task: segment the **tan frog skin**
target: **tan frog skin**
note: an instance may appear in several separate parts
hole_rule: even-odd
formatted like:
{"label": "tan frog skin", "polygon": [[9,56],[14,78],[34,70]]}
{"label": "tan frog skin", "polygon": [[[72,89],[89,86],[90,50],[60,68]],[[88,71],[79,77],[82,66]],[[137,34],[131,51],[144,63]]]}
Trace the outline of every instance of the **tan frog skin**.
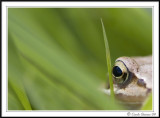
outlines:
{"label": "tan frog skin", "polygon": [[[116,58],[115,64],[117,67],[118,65],[123,66],[122,71],[126,69],[127,69],[127,71],[129,74],[125,76],[127,78],[124,78],[123,82],[120,83],[116,82],[117,79],[113,73],[114,72],[112,72],[114,80],[114,92],[117,99],[126,103],[135,105],[136,104],[140,106],[145,100],[149,94],[152,90],[152,56],[147,56],[143,57],[121,57],[117,59]],[[105,89],[105,93],[110,93],[110,91],[109,89]],[[130,109],[134,109],[134,106],[133,108]],[[124,67],[125,69],[123,69]],[[137,109],[136,107],[135,109]],[[116,64],[117,62],[117,65]]]}

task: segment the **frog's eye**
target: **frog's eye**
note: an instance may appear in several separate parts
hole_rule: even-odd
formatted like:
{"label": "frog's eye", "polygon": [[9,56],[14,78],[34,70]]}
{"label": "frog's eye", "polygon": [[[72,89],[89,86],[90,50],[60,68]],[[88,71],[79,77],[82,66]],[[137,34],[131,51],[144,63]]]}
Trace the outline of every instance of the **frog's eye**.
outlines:
{"label": "frog's eye", "polygon": [[121,61],[116,61],[112,71],[112,74],[114,78],[114,81],[119,84],[121,84],[126,83],[124,82],[128,79],[129,75],[129,72],[125,64]]}
{"label": "frog's eye", "polygon": [[113,75],[117,77],[122,76],[123,73],[122,72],[121,68],[117,66],[114,66],[113,69]]}

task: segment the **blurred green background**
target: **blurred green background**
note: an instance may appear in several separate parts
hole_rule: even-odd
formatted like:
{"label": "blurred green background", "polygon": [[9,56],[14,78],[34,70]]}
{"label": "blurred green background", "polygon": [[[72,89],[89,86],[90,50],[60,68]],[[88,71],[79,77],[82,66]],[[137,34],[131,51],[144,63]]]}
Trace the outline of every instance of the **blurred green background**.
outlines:
{"label": "blurred green background", "polygon": [[104,19],[103,20],[107,35],[110,51],[113,66],[114,60],[120,56],[143,56],[152,54],[152,8],[138,8],[8,8],[8,109],[11,110],[104,110],[125,109],[110,98],[101,91],[99,89],[102,84],[106,82],[107,78],[107,67],[105,53],[105,48],[101,23],[100,18]]}

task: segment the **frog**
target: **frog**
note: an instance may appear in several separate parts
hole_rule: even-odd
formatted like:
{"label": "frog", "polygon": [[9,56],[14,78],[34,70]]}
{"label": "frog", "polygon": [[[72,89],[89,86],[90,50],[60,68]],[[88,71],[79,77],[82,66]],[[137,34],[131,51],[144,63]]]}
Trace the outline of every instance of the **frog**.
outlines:
{"label": "frog", "polygon": [[[114,65],[112,69],[113,83],[114,92],[116,99],[117,99],[122,102],[120,103],[125,103],[127,107],[131,105],[131,109],[138,109],[142,106],[144,102],[152,91],[152,55],[147,55],[149,56],[143,56],[133,57],[123,56],[116,59]],[[110,87],[106,87],[104,91],[106,94],[110,94]],[[133,107],[133,105],[135,106],[137,107]]]}

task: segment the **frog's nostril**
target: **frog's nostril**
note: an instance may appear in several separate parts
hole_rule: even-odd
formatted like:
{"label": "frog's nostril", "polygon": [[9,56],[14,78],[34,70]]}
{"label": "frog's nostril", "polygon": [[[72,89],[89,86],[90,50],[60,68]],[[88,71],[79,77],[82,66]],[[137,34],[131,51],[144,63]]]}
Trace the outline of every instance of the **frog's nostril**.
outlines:
{"label": "frog's nostril", "polygon": [[146,87],[146,84],[144,80],[142,79],[138,79],[137,84],[140,86]]}
{"label": "frog's nostril", "polygon": [[117,66],[116,65],[113,69],[113,73],[115,77],[118,77],[122,75],[122,70]]}

